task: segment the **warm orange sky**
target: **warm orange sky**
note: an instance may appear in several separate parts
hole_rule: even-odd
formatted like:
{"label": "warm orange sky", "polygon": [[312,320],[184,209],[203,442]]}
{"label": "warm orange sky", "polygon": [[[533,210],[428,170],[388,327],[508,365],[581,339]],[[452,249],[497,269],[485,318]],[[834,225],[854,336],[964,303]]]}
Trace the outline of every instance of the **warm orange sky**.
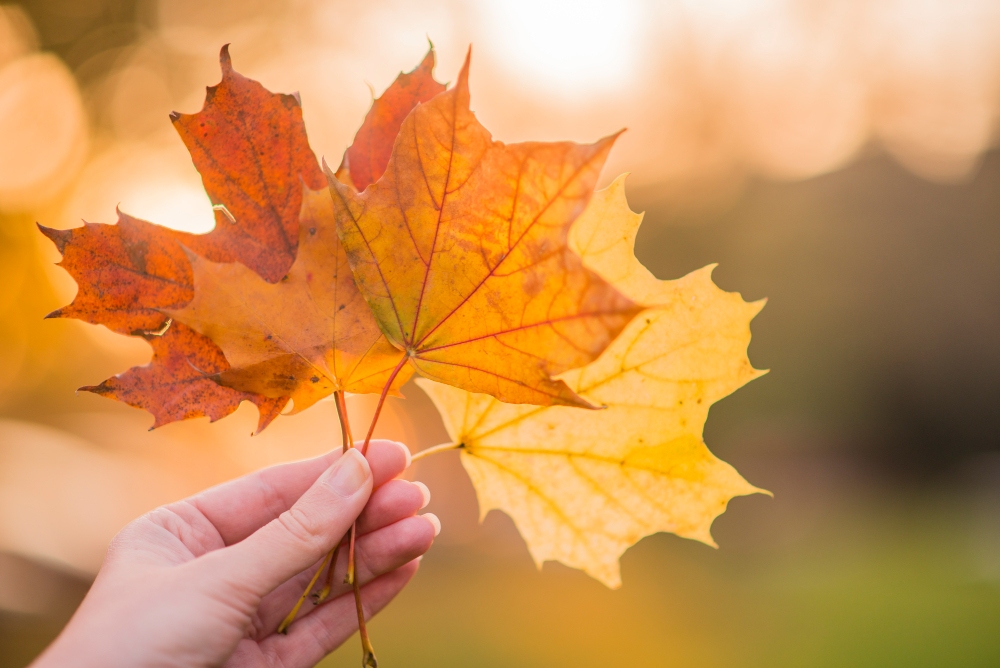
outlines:
{"label": "warm orange sky", "polygon": [[288,0],[284,2],[202,2],[179,0],[155,5],[154,28],[134,46],[115,52],[113,74],[80,90],[55,59],[33,53],[31,28],[14,9],[0,15],[0,144],[17,149],[0,156],[0,205],[9,210],[38,208],[69,182],[57,225],[72,226],[80,219],[110,221],[116,204],[135,215],[196,232],[213,224],[196,172],[165,118],[169,110],[194,111],[201,106],[204,86],[218,82],[217,53],[221,44],[231,42],[236,67],[276,91],[301,91],[309,133],[316,152],[336,163],[370,103],[369,85],[379,94],[400,69],[412,69],[432,38],[439,52],[438,79],[452,79],[468,45],[473,44],[473,108],[502,141],[566,139],[590,141],[626,126],[603,180],[630,170],[634,186],[657,183],[680,198],[712,200],[738,189],[747,174],[794,180],[838,168],[871,144],[883,148],[920,176],[937,180],[961,179],[975,169],[977,157],[994,142],[1000,91],[1000,4],[978,0],[866,1],[785,0],[696,2],[494,0],[490,2],[424,1],[365,3]]}

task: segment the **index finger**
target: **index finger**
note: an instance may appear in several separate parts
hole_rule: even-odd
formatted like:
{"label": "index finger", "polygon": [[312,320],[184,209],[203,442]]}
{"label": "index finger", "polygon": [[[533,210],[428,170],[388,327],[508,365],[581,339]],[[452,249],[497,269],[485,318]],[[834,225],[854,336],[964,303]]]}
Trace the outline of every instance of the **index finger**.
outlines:
{"label": "index finger", "polygon": [[[214,525],[226,545],[236,544],[290,508],[315,481],[325,471],[343,454],[340,449],[312,459],[269,467],[206,490],[186,500]],[[372,472],[376,487],[400,474],[410,463],[410,451],[401,443],[385,440],[371,440],[366,457]]]}

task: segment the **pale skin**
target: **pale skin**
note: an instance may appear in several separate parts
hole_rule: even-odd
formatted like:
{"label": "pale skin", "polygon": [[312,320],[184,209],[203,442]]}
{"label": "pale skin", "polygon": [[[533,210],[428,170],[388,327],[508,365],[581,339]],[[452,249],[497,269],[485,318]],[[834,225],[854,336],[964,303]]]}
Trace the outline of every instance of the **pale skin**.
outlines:
{"label": "pale skin", "polygon": [[358,519],[357,564],[366,618],[381,610],[410,580],[441,527],[435,516],[415,514],[430,500],[425,486],[395,478],[410,464],[409,452],[401,443],[372,440],[365,459],[356,449],[265,469],[153,511],[129,524],[115,537],[91,590],[62,634],[33,664],[33,668],[78,667],[173,667],[214,666],[288,668],[311,667],[353,635],[358,623],[350,586],[342,584],[348,550],[340,550],[331,596],[318,606],[307,601],[286,636],[275,633],[280,622],[295,603],[322,560]]}

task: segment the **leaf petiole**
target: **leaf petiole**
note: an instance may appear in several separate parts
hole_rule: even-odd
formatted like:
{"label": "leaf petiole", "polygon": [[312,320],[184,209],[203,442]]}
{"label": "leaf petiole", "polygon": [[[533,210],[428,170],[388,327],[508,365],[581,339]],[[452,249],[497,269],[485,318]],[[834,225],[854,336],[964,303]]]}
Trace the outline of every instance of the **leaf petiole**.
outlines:
{"label": "leaf petiole", "polygon": [[277,633],[283,634],[287,634],[288,628],[295,619],[301,607],[319,578],[324,569],[329,565],[329,571],[332,572],[334,566],[331,559],[335,558],[336,549],[327,554],[324,558],[320,566],[315,573],[307,586],[292,609],[277,628]]}
{"label": "leaf petiole", "polygon": [[401,358],[401,359],[390,375],[382,391],[374,413],[364,442],[362,448],[362,455],[366,454],[367,448],[369,444],[389,390],[399,373],[410,357],[409,352]]}
{"label": "leaf petiole", "polygon": [[442,452],[459,449],[463,449],[465,447],[464,443],[446,443],[427,448],[425,449],[413,454],[411,458],[411,463],[419,459]]}
{"label": "leaf petiole", "polygon": [[[356,574],[355,550],[357,523],[355,522],[350,531],[349,538],[348,567],[344,582],[352,585],[358,618],[359,632],[362,641],[363,653],[362,665],[371,668],[377,668],[377,661],[367,631],[360,593],[360,587]],[[365,455],[386,398],[389,391],[396,378],[410,356],[405,354],[392,372],[383,388],[364,442],[361,448],[361,454]],[[345,435],[345,452],[348,443],[352,443],[351,447],[355,447],[350,439],[350,431],[345,401],[342,393],[336,393],[338,412]]]}
{"label": "leaf petiole", "polygon": [[[320,574],[328,566],[326,579],[323,588],[313,595],[313,604],[317,605],[326,599],[331,592],[337,557],[344,539],[340,539],[336,545],[325,557],[320,567],[314,575],[293,608],[278,627],[277,633],[286,634],[289,626],[295,619],[304,602],[316,584]],[[334,398],[342,433],[342,448],[344,453],[352,445],[352,441],[343,391],[335,391]]]}

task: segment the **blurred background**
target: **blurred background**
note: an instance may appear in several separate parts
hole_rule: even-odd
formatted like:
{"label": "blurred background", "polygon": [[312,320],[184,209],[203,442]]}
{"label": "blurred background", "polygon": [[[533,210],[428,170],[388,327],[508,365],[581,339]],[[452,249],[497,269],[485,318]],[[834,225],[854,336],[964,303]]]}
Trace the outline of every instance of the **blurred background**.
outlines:
{"label": "blurred background", "polygon": [[[213,426],[201,419],[148,432],[150,415],[76,390],[150,359],[148,345],[75,320],[42,321],[44,314],[70,301],[76,288],[33,223],[60,228],[114,220],[114,209],[187,231],[207,231],[213,224],[210,202],[166,114],[199,110],[206,86],[219,82],[218,48],[230,42],[235,67],[275,92],[299,91],[315,153],[336,165],[377,92],[420,61],[431,38],[438,49],[438,80],[452,80],[471,42],[473,110],[499,140],[595,139],[626,126],[602,179],[628,171],[631,208],[647,212],[636,253],[660,278],[674,278],[714,261],[720,287],[770,302],[754,322],[751,360],[771,372],[712,408],[705,434],[709,446],[753,483],[776,494],[735,499],[713,528],[719,550],[663,533],[643,540],[623,557],[623,588],[615,591],[554,563],[536,571],[509,518],[496,512],[478,525],[475,497],[454,453],[423,460],[410,472],[430,485],[444,529],[415,582],[370,627],[385,666],[1000,666],[1000,280],[1000,2],[970,0],[527,0],[342,2],[318,0],[34,0],[0,6],[0,666],[24,667],[58,632],[86,591],[111,535],[144,511],[261,466],[320,453],[340,444],[332,403],[278,421],[261,436],[250,438],[257,414],[249,405]],[[378,431],[420,449],[447,439],[427,396],[411,385],[387,407]],[[356,666],[360,650],[352,640],[322,665]],[[367,423],[371,399],[357,396],[350,407],[354,423]]]}

